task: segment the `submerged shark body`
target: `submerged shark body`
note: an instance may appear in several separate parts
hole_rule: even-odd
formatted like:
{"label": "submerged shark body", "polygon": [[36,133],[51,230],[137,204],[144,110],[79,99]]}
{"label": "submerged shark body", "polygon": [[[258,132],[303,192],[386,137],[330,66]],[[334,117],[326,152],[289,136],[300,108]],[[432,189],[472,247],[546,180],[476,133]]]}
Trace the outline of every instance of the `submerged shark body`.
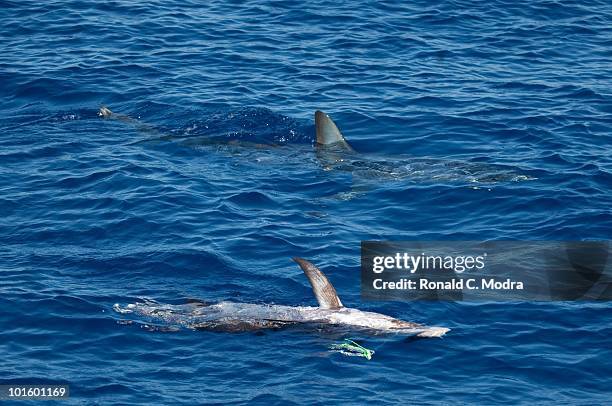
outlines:
{"label": "submerged shark body", "polygon": [[527,176],[514,173],[507,168],[461,162],[445,161],[433,159],[413,158],[409,160],[395,159],[386,157],[380,160],[372,159],[365,159],[350,146],[332,119],[322,111],[315,111],[315,117],[317,156],[320,162],[326,170],[334,169],[348,171],[363,178],[380,178],[399,179],[407,177],[418,178],[424,176],[431,179],[448,180],[466,179],[472,182],[486,183],[504,181],[519,181],[533,179]]}
{"label": "submerged shark body", "polygon": [[[315,149],[317,159],[324,170],[332,170],[348,172],[361,179],[402,179],[406,178],[421,179],[432,179],[442,181],[467,181],[471,183],[482,183],[509,182],[529,180],[533,178],[515,173],[511,168],[499,166],[436,159],[418,158],[403,159],[385,156],[378,158],[374,155],[365,156],[356,152],[346,140],[336,124],[328,114],[318,110],[314,114],[316,134]],[[107,119],[113,119],[133,125],[140,131],[150,136],[146,140],[170,140],[177,139],[186,144],[192,146],[225,143],[260,147],[280,145],[260,139],[225,139],[217,137],[198,136],[194,137],[186,132],[185,136],[169,135],[162,135],[152,126],[141,122],[126,115],[115,113],[106,107],[101,107],[98,115]]]}
{"label": "submerged shark body", "polygon": [[199,302],[182,305],[167,305],[150,302],[131,304],[124,307],[115,304],[114,310],[120,313],[133,313],[153,319],[162,321],[168,324],[203,330],[234,332],[252,331],[264,329],[276,329],[295,325],[310,326],[329,326],[352,330],[357,330],[373,334],[394,334],[423,337],[441,337],[450,329],[439,327],[430,327],[397,319],[383,314],[344,307],[340,301],[334,288],[321,271],[308,261],[299,258],[295,258],[311,283],[315,295],[319,303],[319,307],[272,305],[226,302],[211,304]]}

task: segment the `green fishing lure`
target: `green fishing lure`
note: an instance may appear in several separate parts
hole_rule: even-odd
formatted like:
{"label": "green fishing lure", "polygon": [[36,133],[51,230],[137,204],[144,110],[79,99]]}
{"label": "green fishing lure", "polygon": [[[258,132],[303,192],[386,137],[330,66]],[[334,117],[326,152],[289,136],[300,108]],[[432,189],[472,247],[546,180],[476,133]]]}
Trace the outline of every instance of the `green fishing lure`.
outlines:
{"label": "green fishing lure", "polygon": [[375,352],[374,350],[371,350],[364,347],[350,339],[345,339],[343,343],[338,344],[334,344],[330,346],[330,350],[341,353],[348,356],[358,356],[363,357],[370,360]]}

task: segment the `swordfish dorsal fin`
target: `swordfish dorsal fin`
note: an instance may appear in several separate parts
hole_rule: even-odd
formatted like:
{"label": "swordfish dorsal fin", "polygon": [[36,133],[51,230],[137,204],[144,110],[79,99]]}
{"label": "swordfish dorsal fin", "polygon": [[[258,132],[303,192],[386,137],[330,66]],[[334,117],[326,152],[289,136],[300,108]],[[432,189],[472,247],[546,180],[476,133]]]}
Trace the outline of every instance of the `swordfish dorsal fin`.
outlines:
{"label": "swordfish dorsal fin", "polygon": [[306,275],[312,287],[320,307],[324,309],[334,309],[343,307],[334,287],[328,280],[326,276],[314,265],[308,261],[297,257],[292,259],[299,265]]}
{"label": "swordfish dorsal fin", "polygon": [[334,121],[325,113],[319,110],[315,111],[315,118],[316,136],[317,144],[324,146],[334,145],[338,145],[351,151],[353,150],[344,138]]}

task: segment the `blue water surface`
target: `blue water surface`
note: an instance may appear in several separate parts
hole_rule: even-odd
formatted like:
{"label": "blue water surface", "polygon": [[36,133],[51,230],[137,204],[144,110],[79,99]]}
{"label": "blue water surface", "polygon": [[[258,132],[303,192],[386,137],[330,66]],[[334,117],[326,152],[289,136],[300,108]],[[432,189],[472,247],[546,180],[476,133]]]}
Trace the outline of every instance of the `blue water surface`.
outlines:
{"label": "blue water surface", "polygon": [[[531,404],[610,404],[612,360],[610,304],[603,303],[540,303],[362,302],[360,298],[359,249],[361,240],[609,240],[612,223],[612,5],[605,1],[362,1],[97,1],[2,1],[0,11],[0,346],[2,383],[69,383],[72,404],[322,403]],[[315,299],[293,256],[307,257],[328,273],[345,305],[386,313],[405,320],[452,328],[444,339],[414,340],[371,338],[361,342],[377,352],[371,361],[326,351],[334,340],[322,333],[289,330],[238,334],[172,329],[128,319],[113,311],[113,305],[150,300],[181,305],[191,298],[314,306]],[[372,170],[335,169],[322,164],[315,153],[313,111],[323,109],[335,119],[354,148],[366,157],[409,171],[410,177]],[[147,124],[141,125],[97,116],[101,104]],[[511,176],[486,176],[492,166]]]}

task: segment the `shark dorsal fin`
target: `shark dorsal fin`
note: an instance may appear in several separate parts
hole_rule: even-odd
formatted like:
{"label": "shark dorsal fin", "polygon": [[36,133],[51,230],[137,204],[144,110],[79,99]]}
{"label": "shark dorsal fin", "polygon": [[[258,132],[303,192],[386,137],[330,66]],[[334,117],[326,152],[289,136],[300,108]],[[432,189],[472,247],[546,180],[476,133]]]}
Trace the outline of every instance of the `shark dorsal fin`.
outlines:
{"label": "shark dorsal fin", "polygon": [[334,122],[327,114],[319,110],[315,111],[315,118],[316,136],[317,144],[324,146],[335,145],[341,146],[351,151],[353,150],[347,142]]}
{"label": "shark dorsal fin", "polygon": [[299,264],[299,265],[306,275],[312,287],[320,308],[327,309],[334,309],[343,307],[334,287],[328,280],[326,276],[314,265],[308,261],[301,258],[293,258],[294,261]]}

